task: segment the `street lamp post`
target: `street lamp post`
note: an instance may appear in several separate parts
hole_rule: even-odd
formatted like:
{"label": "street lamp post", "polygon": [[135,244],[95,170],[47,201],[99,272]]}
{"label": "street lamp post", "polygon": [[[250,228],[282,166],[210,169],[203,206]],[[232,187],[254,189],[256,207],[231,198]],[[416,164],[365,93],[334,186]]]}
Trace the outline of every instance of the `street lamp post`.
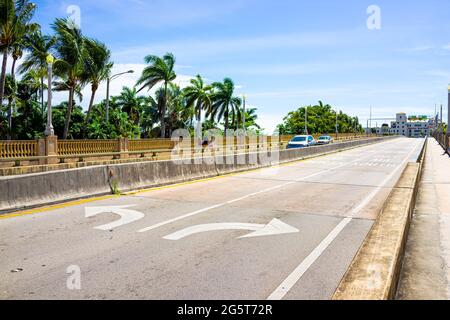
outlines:
{"label": "street lamp post", "polygon": [[47,64],[48,68],[48,88],[47,93],[48,91],[47,112],[47,123],[45,133],[46,136],[54,136],[54,128],[52,124],[52,77],[53,69],[54,57],[50,54],[49,54],[46,59]]}
{"label": "street lamp post", "polygon": [[109,104],[110,86],[110,82],[115,79],[122,75],[134,73],[133,69],[128,71],[116,74],[108,78],[107,81],[106,100],[106,123],[109,123]]}
{"label": "street lamp post", "polygon": [[339,134],[338,129],[338,111],[336,111],[336,121],[335,125],[336,139],[338,139],[338,132]]}
{"label": "street lamp post", "polygon": [[243,95],[243,130],[245,136],[246,134],[246,97],[247,96]]}
{"label": "street lamp post", "polygon": [[305,134],[308,135],[307,120],[307,111],[308,107],[305,107]]}

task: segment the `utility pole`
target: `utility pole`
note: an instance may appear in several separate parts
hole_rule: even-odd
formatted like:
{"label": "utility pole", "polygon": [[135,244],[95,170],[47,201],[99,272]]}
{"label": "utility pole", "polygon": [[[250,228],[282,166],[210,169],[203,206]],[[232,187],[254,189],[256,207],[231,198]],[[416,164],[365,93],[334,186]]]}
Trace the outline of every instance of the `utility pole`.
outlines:
{"label": "utility pole", "polygon": [[338,139],[338,132],[339,134],[338,129],[338,113],[336,110],[336,122],[335,127],[336,135],[336,139]]}
{"label": "utility pole", "polygon": [[305,134],[308,135],[307,120],[307,107],[305,107]]}
{"label": "utility pole", "polygon": [[246,97],[247,96],[243,95],[243,128],[244,136],[246,136]]}
{"label": "utility pole", "polygon": [[372,106],[370,106],[370,122],[369,120],[370,129],[372,129]]}

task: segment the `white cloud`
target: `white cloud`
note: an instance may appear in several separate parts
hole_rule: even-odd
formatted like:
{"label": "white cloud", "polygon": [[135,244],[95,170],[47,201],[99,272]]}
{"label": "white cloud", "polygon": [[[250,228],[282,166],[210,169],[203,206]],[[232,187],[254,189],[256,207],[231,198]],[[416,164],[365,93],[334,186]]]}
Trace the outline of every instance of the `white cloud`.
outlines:
{"label": "white cloud", "polygon": [[[110,82],[110,96],[119,95],[123,87],[134,87],[142,72],[146,65],[144,64],[115,64],[112,71],[112,74],[116,74],[132,70],[135,72],[131,74],[125,74]],[[99,87],[96,93],[94,103],[99,103],[106,98],[106,82],[103,82]],[[179,74],[174,82],[182,88],[188,85],[193,76]],[[82,90],[83,98],[82,105],[84,109],[87,109],[91,94],[91,88],[89,84]],[[68,92],[55,92],[54,97],[55,105],[68,99]],[[158,89],[155,86],[150,92],[145,89],[140,92],[141,95],[151,95]]]}
{"label": "white cloud", "polygon": [[200,56],[209,56],[218,54],[223,55],[229,53],[251,51],[256,51],[267,49],[294,48],[305,47],[309,48],[313,47],[332,46],[338,44],[350,44],[360,39],[364,39],[363,34],[360,34],[356,31],[349,30],[340,32],[325,32],[278,34],[260,36],[229,38],[223,38],[215,40],[207,39],[185,39],[177,41],[165,42],[149,45],[145,45],[134,47],[129,47],[115,51],[114,57],[115,61],[129,61],[131,60],[140,61],[150,52],[154,54],[163,54],[167,52],[172,52],[176,55],[184,58],[189,57],[197,58]]}
{"label": "white cloud", "polygon": [[449,44],[445,46],[442,48],[445,50],[450,50],[450,44]]}

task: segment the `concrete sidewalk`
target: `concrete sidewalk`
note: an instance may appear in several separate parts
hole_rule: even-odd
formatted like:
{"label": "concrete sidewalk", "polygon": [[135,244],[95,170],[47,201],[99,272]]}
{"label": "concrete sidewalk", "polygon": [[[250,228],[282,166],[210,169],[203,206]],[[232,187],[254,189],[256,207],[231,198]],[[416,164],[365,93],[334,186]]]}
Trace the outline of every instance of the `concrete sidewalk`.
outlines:
{"label": "concrete sidewalk", "polygon": [[420,184],[415,213],[412,222],[406,249],[405,257],[397,295],[397,299],[404,300],[450,300],[450,158],[434,138],[428,140],[428,149],[424,166],[422,179]]}

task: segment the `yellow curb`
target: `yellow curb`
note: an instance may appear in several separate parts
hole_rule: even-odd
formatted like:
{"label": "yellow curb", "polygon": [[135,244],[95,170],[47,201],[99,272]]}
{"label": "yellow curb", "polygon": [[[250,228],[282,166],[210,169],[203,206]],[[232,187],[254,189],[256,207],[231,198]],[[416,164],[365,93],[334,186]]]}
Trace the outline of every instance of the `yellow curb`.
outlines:
{"label": "yellow curb", "polygon": [[80,200],[72,201],[65,203],[53,205],[48,206],[34,209],[27,210],[9,214],[0,215],[0,220],[17,217],[39,213],[46,212],[52,210],[54,210],[73,206],[92,202],[109,199],[117,197],[119,197],[119,195],[106,195],[108,196],[103,196],[85,199]]}

